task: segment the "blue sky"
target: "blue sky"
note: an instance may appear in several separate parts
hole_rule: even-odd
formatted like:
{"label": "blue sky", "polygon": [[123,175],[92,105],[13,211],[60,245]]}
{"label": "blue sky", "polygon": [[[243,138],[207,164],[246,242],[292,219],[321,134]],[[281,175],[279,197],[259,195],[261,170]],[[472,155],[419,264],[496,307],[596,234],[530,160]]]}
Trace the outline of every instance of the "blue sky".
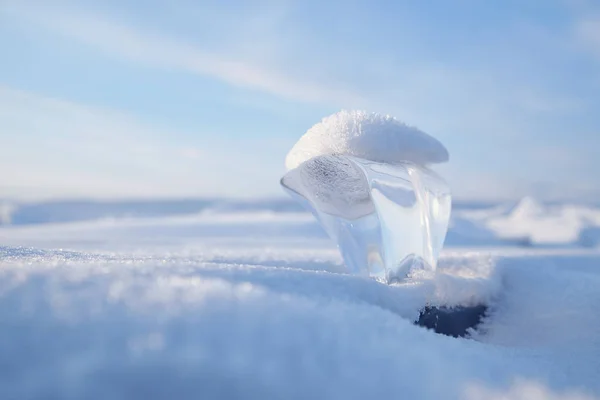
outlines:
{"label": "blue sky", "polygon": [[439,168],[460,199],[509,199],[531,194],[543,199],[600,199],[600,44],[600,5],[591,1],[476,1],[318,1],[314,0],[220,1],[163,0],[55,1],[6,0],[0,3],[0,174],[0,197],[30,198],[67,197],[117,198],[132,197],[233,196],[247,197],[281,195],[278,185],[287,151],[306,130],[323,117],[341,109],[364,109],[390,114],[439,138],[449,149],[452,162]]}

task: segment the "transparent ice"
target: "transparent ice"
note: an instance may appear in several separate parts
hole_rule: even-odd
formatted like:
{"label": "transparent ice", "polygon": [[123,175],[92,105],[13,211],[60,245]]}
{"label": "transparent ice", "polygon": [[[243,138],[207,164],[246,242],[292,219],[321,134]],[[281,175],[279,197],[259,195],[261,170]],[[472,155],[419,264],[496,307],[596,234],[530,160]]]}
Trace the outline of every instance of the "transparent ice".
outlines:
{"label": "transparent ice", "polygon": [[427,168],[410,163],[386,164],[345,155],[322,155],[310,159],[287,173],[281,180],[282,186],[297,200],[313,213],[328,234],[337,244],[349,272],[355,274],[374,277],[388,283],[402,281],[414,268],[433,272],[446,235],[451,207],[451,196],[448,186],[442,178]]}

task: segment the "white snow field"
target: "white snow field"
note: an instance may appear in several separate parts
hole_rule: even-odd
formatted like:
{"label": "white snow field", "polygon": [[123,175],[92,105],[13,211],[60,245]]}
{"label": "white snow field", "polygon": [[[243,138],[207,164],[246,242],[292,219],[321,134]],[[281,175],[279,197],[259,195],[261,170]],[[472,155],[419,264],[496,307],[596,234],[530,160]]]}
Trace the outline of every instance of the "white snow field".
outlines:
{"label": "white snow field", "polygon": [[[89,220],[72,205],[13,205],[0,229],[0,399],[394,399],[600,399],[600,253],[590,232],[598,231],[600,212],[593,207],[543,206],[528,198],[515,206],[456,210],[435,279],[414,275],[408,282],[393,286],[346,274],[339,254],[310,215],[283,205],[208,208],[188,215],[165,215],[107,218],[112,213],[90,212],[95,220]],[[446,337],[412,324],[425,304],[469,305],[487,303],[491,310],[481,326],[467,338]]]}

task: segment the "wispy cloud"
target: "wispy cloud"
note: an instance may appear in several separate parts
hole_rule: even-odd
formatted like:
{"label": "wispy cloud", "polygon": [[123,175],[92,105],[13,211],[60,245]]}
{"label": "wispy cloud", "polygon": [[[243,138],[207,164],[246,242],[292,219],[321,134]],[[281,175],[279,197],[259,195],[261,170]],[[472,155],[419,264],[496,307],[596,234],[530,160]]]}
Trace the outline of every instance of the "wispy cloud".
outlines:
{"label": "wispy cloud", "polygon": [[[183,196],[215,195],[242,196],[250,189],[268,192],[276,187],[278,171],[260,149],[253,153],[244,151],[245,145],[222,139],[180,141],[172,131],[141,123],[135,118],[116,111],[93,107],[0,86],[0,139],[3,144],[0,148],[0,192],[3,197],[14,195],[37,197],[75,196],[110,197]],[[244,173],[266,177],[264,182],[259,179],[241,181],[239,168],[243,165]],[[271,148],[265,146],[264,153],[272,152]],[[256,163],[262,157],[263,163]]]}
{"label": "wispy cloud", "polygon": [[584,48],[600,60],[600,13],[592,16],[584,16],[577,21],[575,27],[575,32],[576,36],[581,42]]}
{"label": "wispy cloud", "polygon": [[[93,47],[109,55],[158,68],[178,70],[212,77],[237,86],[264,91],[281,97],[304,102],[328,103],[351,102],[358,103],[362,100],[357,94],[342,88],[336,88],[291,77],[279,70],[266,65],[261,65],[254,60],[238,59],[239,55],[208,52],[175,36],[119,23],[110,17],[69,8],[44,7],[44,3],[35,3],[35,7],[25,2],[21,4],[13,3],[12,7],[5,6],[4,12],[12,16],[52,32]],[[260,42],[255,45],[260,47]]]}
{"label": "wispy cloud", "polygon": [[[524,193],[535,183],[565,175],[564,170],[581,177],[584,163],[592,163],[595,156],[581,153],[571,142],[580,135],[591,138],[591,128],[597,125],[597,96],[587,86],[589,64],[580,69],[581,54],[573,49],[573,38],[590,54],[599,55],[600,31],[594,12],[577,12],[546,21],[536,13],[513,7],[495,16],[473,4],[474,17],[458,12],[441,20],[428,6],[399,4],[377,5],[362,3],[321,5],[318,1],[265,1],[236,3],[236,16],[220,1],[199,5],[190,0],[169,8],[166,3],[152,3],[140,13],[128,10],[139,4],[25,0],[0,3],[0,19],[31,40],[60,48],[64,57],[85,58],[85,65],[98,63],[117,72],[124,83],[131,71],[144,71],[144,83],[164,79],[148,91],[157,94],[170,84],[165,79],[194,82],[196,90],[206,83],[209,92],[193,98],[208,103],[219,96],[219,117],[231,115],[231,135],[244,143],[229,143],[217,133],[209,140],[210,133],[184,136],[142,121],[154,119],[142,112],[162,108],[162,98],[145,99],[138,117],[28,93],[18,109],[3,113],[5,122],[18,117],[19,137],[49,138],[44,145],[63,156],[48,164],[40,163],[49,154],[27,155],[25,140],[10,138],[27,160],[0,161],[5,166],[20,165],[19,171],[32,170],[29,179],[6,178],[5,182],[36,182],[35,169],[43,170],[58,186],[61,176],[75,177],[79,172],[68,166],[89,164],[77,185],[84,188],[90,175],[107,188],[123,182],[123,191],[130,193],[128,180],[139,186],[136,193],[244,193],[258,194],[275,187],[285,152],[295,138],[316,121],[316,111],[355,107],[390,113],[439,137],[451,150],[453,162],[449,177],[463,193],[498,196]],[[197,133],[204,124],[196,115],[186,115],[192,106],[178,114],[189,120],[177,125]],[[136,109],[136,85],[119,89],[130,96],[127,106]],[[203,171],[211,169],[192,190],[186,181],[199,180],[191,171]],[[536,156],[541,148],[558,149],[556,156]],[[276,128],[265,118],[277,118],[284,123]],[[19,96],[13,90],[6,99],[8,106]],[[68,74],[64,65],[55,65],[59,76]],[[166,122],[174,117],[167,111],[157,119]],[[217,117],[204,125],[217,128],[220,123]],[[263,147],[275,137],[282,138],[281,143]],[[248,180],[250,169],[256,170],[255,181]],[[88,87],[83,97],[95,99]],[[470,31],[470,25],[478,27],[477,36]],[[272,131],[263,133],[254,123]],[[169,93],[179,95],[182,85]],[[247,118],[235,117],[241,109]],[[284,130],[288,121],[294,129]],[[586,183],[595,180],[587,174]],[[247,178],[239,177],[242,168]]]}
{"label": "wispy cloud", "polygon": [[[245,25],[252,25],[251,41],[243,36],[247,31],[230,26],[205,32],[201,40],[194,40],[168,31],[144,28],[130,20],[87,10],[69,2],[59,2],[50,7],[46,3],[25,1],[6,6],[3,11],[11,17],[94,48],[110,56],[153,67],[181,71],[211,77],[236,86],[257,90],[295,101],[318,103],[336,107],[368,107],[396,114],[412,123],[429,125],[434,130],[444,127],[453,129],[457,114],[460,126],[467,131],[480,129],[477,115],[486,121],[494,118],[505,135],[513,131],[530,130],[529,126],[507,126],[510,115],[514,121],[515,114],[565,112],[579,111],[582,107],[576,99],[541,88],[528,81],[529,75],[504,77],[506,57],[518,57],[527,50],[514,43],[512,48],[501,45],[496,53],[487,54],[490,63],[498,62],[498,66],[491,69],[477,61],[470,65],[448,61],[442,62],[399,54],[376,45],[367,53],[356,43],[338,41],[329,44],[303,31],[304,38],[285,33],[281,25],[286,13],[285,2],[244,16]],[[393,38],[399,48],[419,43],[419,37],[401,38]],[[215,49],[207,38],[232,37]],[[208,24],[211,18],[209,13],[199,20],[197,24]],[[472,113],[467,121],[461,114],[467,107]],[[529,27],[524,34],[535,32],[540,37],[539,30]],[[218,15],[226,23],[227,14]],[[528,37],[520,37],[521,42],[528,42]],[[301,38],[305,45],[297,46]]]}

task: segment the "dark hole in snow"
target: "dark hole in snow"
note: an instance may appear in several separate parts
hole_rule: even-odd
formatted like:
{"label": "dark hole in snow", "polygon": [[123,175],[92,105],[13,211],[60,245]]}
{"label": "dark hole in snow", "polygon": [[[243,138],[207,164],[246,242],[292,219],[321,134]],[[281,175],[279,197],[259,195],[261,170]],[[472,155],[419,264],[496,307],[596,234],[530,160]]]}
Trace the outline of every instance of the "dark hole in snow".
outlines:
{"label": "dark hole in snow", "polygon": [[475,329],[481,322],[488,308],[486,305],[479,305],[468,307],[461,306],[451,307],[437,307],[427,306],[421,311],[418,319],[414,324],[433,330],[437,333],[454,337],[462,337],[467,336],[469,328]]}

